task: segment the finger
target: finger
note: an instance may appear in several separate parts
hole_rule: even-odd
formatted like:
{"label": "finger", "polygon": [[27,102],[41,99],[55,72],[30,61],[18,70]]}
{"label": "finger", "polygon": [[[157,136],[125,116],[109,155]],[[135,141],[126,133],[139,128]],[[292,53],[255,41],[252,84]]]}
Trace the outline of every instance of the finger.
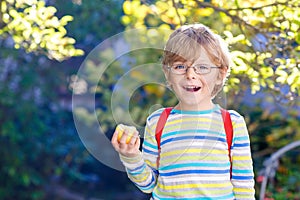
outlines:
{"label": "finger", "polygon": [[112,138],[111,143],[114,149],[118,152],[120,152],[120,146],[116,138]]}
{"label": "finger", "polygon": [[117,142],[118,133],[115,129],[115,131],[111,140],[112,143],[115,142],[113,143]]}
{"label": "finger", "polygon": [[111,140],[111,142],[115,149],[117,150],[116,146],[117,147],[119,147],[118,136],[118,132],[115,131]]}
{"label": "finger", "polygon": [[118,143],[118,148],[119,146],[120,153],[122,153],[126,152],[128,148],[127,149],[128,145],[129,144],[123,143]]}
{"label": "finger", "polygon": [[139,149],[140,147],[140,141],[141,143],[140,138],[141,137],[138,137],[134,145],[134,148]]}
{"label": "finger", "polygon": [[[120,139],[119,140],[120,145],[121,144],[127,144],[127,140],[128,136],[129,135],[127,130],[124,130],[124,131]],[[121,145],[123,146],[125,145]]]}
{"label": "finger", "polygon": [[130,139],[130,143],[128,143],[132,146],[134,146],[134,144],[135,144],[137,139],[139,139],[139,133],[136,129],[134,133],[133,132],[131,138]]}

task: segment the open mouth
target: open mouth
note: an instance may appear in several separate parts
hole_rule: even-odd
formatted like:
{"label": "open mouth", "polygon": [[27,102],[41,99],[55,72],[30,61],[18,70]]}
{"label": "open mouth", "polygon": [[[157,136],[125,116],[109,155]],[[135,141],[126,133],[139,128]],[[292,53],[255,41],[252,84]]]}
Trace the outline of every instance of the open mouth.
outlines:
{"label": "open mouth", "polygon": [[196,92],[200,90],[202,88],[198,86],[184,86],[184,89],[187,91],[192,92]]}

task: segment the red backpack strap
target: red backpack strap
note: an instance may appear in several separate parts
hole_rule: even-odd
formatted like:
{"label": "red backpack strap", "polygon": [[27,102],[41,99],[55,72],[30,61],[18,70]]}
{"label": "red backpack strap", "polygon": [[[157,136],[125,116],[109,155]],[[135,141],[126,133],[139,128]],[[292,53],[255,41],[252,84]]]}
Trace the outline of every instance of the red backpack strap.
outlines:
{"label": "red backpack strap", "polygon": [[165,108],[161,114],[157,123],[155,134],[156,139],[158,148],[158,150],[160,150],[160,146],[161,136],[166,122],[170,113],[173,108],[171,107],[167,107],[169,108]]}
{"label": "red backpack strap", "polygon": [[158,149],[158,153],[157,166],[159,166],[160,152],[160,146],[162,133],[166,122],[170,113],[173,108],[172,107],[168,107],[164,109],[159,118],[157,124],[155,132],[155,135],[157,143]]}
{"label": "red backpack strap", "polygon": [[228,151],[229,159],[231,164],[230,171],[230,177],[232,177],[232,165],[231,152],[231,148],[233,136],[233,128],[231,119],[230,114],[227,110],[221,108],[221,111],[224,124],[224,128],[225,130],[226,136],[228,147]]}

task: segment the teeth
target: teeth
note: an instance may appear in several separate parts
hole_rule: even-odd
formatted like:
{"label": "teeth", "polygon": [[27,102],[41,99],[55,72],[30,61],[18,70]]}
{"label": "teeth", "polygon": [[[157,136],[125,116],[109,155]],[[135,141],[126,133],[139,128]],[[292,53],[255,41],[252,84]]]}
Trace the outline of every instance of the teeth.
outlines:
{"label": "teeth", "polygon": [[193,89],[198,87],[196,86],[185,86],[185,88],[189,89]]}
{"label": "teeth", "polygon": [[200,88],[201,90],[201,87],[195,86],[191,86],[193,85],[189,86],[184,86],[185,90],[189,91],[190,92],[195,92],[199,90]]}

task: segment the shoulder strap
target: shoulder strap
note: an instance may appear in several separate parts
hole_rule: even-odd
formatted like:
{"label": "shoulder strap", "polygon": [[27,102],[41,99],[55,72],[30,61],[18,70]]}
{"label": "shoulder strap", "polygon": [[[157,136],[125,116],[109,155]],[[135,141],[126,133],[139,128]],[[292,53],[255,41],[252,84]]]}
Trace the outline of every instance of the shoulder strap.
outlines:
{"label": "shoulder strap", "polygon": [[[230,114],[228,111],[222,108],[221,107],[221,111],[224,124],[224,128],[225,130],[226,136],[228,147],[228,154],[230,162],[230,163],[232,163],[231,154],[231,148],[233,136],[233,128],[231,119]],[[230,176],[232,176],[232,164],[231,164],[230,171]]]}
{"label": "shoulder strap", "polygon": [[157,124],[155,134],[156,139],[158,147],[159,152],[160,150],[160,146],[161,136],[166,122],[170,113],[173,108],[172,107],[168,107],[164,109],[159,118]]}
{"label": "shoulder strap", "polygon": [[160,148],[161,150],[160,146],[162,133],[166,122],[170,113],[173,108],[172,107],[168,107],[164,109],[159,118],[157,124],[155,132],[156,142],[157,140],[158,152],[157,164],[157,168],[158,168],[160,164],[159,165],[160,159]]}

